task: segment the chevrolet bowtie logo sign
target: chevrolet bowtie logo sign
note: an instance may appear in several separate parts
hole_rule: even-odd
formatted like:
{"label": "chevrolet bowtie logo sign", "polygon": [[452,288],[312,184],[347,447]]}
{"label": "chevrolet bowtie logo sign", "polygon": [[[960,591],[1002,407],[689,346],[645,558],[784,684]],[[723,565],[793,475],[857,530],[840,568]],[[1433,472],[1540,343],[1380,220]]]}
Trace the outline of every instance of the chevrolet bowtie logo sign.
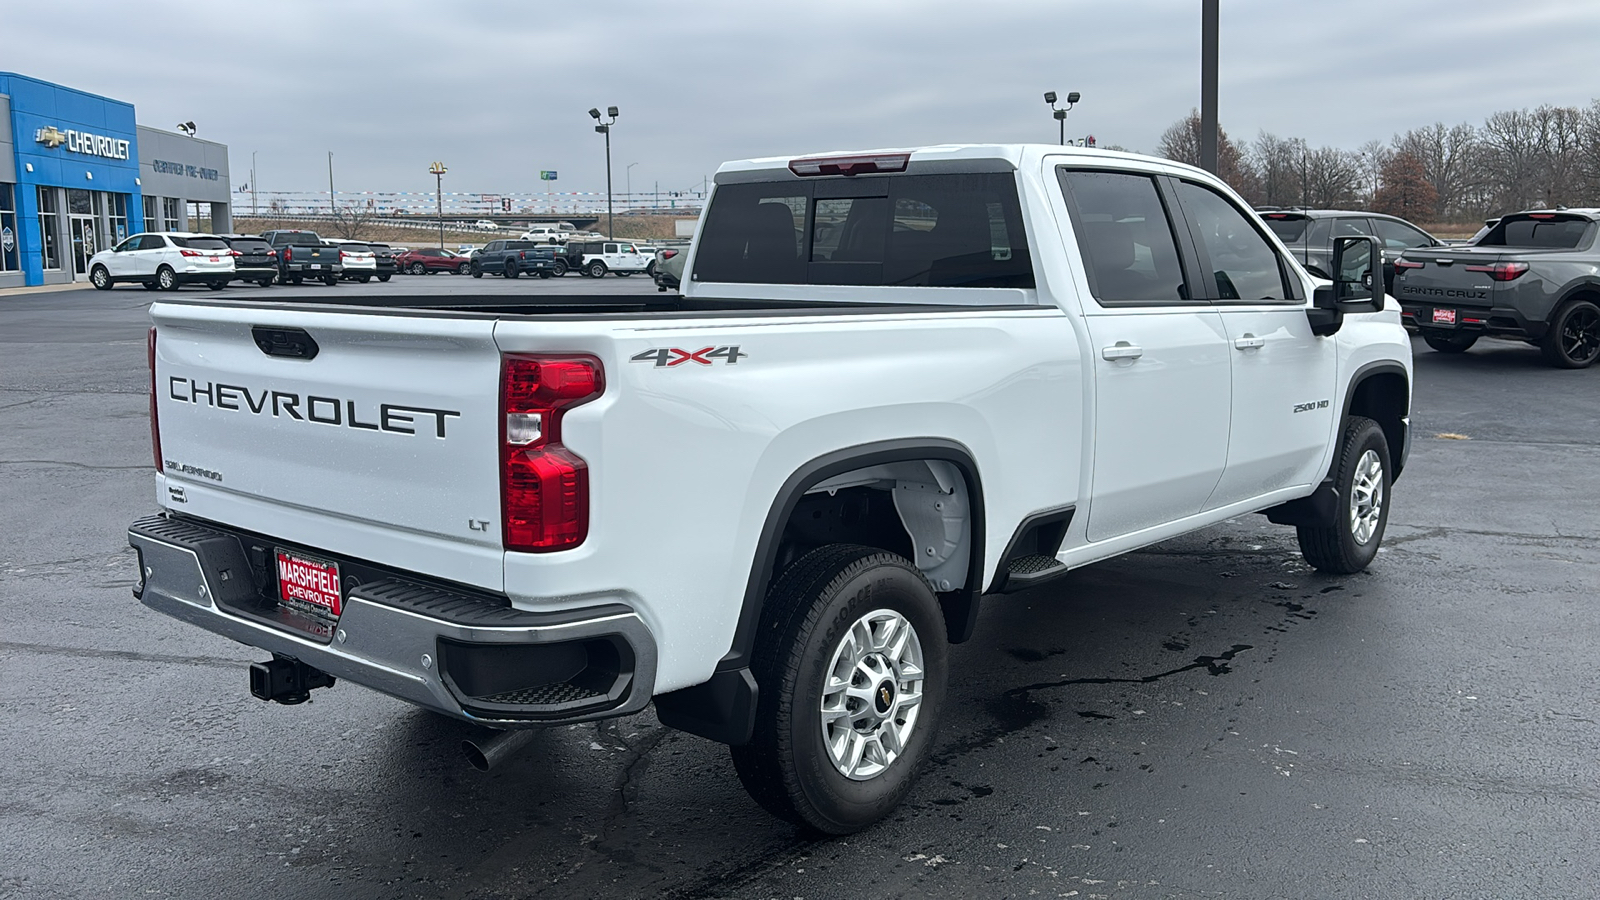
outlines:
{"label": "chevrolet bowtie logo sign", "polygon": [[35,140],[52,150],[64,145],[67,151],[117,160],[129,160],[131,153],[131,141],[108,137],[70,129],[63,131],[54,126],[47,126],[35,130]]}
{"label": "chevrolet bowtie logo sign", "polygon": [[44,144],[50,149],[54,149],[67,141],[67,136],[53,125],[36,130],[35,138],[37,142]]}

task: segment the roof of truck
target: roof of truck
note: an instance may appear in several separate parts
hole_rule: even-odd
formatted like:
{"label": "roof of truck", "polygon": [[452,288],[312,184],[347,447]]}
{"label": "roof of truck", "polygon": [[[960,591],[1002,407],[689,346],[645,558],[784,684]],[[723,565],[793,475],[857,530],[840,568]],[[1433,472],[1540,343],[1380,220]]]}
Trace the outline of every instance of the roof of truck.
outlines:
{"label": "roof of truck", "polygon": [[746,172],[788,171],[791,161],[827,158],[909,155],[909,168],[937,168],[942,164],[1000,164],[998,168],[1012,170],[1020,169],[1027,158],[1041,159],[1045,156],[1079,156],[1088,159],[1116,159],[1152,162],[1198,172],[1203,170],[1174,160],[1127,152],[1067,145],[1041,144],[944,144],[932,146],[810,152],[788,156],[757,158],[725,162],[717,169],[717,180],[721,181],[724,175]]}

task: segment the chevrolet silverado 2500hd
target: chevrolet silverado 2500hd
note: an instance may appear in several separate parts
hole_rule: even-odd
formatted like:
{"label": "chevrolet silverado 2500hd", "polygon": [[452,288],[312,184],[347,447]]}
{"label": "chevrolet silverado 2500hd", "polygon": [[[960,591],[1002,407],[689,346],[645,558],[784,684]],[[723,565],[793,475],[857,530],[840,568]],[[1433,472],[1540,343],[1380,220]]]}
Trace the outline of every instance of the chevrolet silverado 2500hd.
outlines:
{"label": "chevrolet silverado 2500hd", "polygon": [[947,646],[971,636],[982,596],[1038,586],[1070,570],[1250,511],[1297,528],[1303,556],[1323,572],[1356,573],[1375,557],[1409,444],[1410,352],[1398,309],[1373,282],[1374,238],[1340,238],[1332,285],[1313,279],[1240,199],[1210,174],[1177,163],[1115,152],[1045,146],[942,146],[923,149],[746,161],[724,164],[685,269],[682,295],[486,297],[479,304],[350,306],[165,301],[153,305],[150,352],[158,514],[133,523],[144,605],[272,653],[250,671],[254,695],[291,704],[340,678],[503,732],[477,760],[487,766],[535,726],[627,715],[653,702],[662,723],[730,744],[738,776],[765,809],[827,833],[849,833],[889,813],[933,748],[949,675]]}

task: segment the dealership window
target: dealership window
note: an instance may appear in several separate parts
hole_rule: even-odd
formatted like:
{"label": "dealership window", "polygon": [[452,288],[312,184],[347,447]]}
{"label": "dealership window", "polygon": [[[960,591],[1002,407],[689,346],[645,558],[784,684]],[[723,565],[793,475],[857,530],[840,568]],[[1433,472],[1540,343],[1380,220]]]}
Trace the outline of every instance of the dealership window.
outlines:
{"label": "dealership window", "polygon": [[41,186],[37,188],[38,198],[38,220],[41,236],[42,266],[43,270],[59,270],[61,266],[59,235],[60,208],[57,189]]}
{"label": "dealership window", "polygon": [[187,203],[188,211],[189,230],[198,233],[208,233],[213,230],[211,211],[211,204],[206,202],[192,201]]}
{"label": "dealership window", "polygon": [[160,198],[153,196],[143,196],[144,222],[144,231],[154,232],[163,230],[160,209]]}
{"label": "dealership window", "polygon": [[164,230],[178,230],[181,226],[181,202],[179,198],[161,198],[163,210]]}
{"label": "dealership window", "polygon": [[18,271],[18,247],[20,238],[17,232],[15,213],[15,185],[0,183],[0,272]]}
{"label": "dealership window", "polygon": [[121,241],[127,237],[129,232],[128,221],[128,196],[123,194],[106,194],[107,202],[108,224],[111,242],[115,243]]}

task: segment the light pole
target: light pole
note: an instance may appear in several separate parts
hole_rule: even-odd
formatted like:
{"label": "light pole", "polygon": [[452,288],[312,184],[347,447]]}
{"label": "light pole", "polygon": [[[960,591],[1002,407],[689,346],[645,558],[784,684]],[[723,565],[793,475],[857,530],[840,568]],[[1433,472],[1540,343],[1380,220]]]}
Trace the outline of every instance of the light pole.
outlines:
{"label": "light pole", "polygon": [[1066,100],[1068,106],[1060,109],[1056,109],[1057,95],[1055,91],[1047,91],[1044,95],[1045,102],[1051,106],[1053,117],[1059,122],[1059,141],[1060,145],[1065,145],[1065,133],[1064,129],[1066,114],[1080,100],[1080,93],[1075,91],[1068,93]]}
{"label": "light pole", "polygon": [[257,198],[258,187],[257,183],[256,166],[256,159],[257,151],[252,151],[252,158],[250,182],[252,197],[252,218],[258,217]]}
{"label": "light pole", "polygon": [[638,162],[628,163],[625,169],[625,202],[627,209],[631,210],[632,206],[631,181],[631,169],[638,164]]}
{"label": "light pole", "polygon": [[333,154],[331,150],[328,153],[328,161],[330,192],[330,214],[335,217],[337,216],[336,205],[336,195],[334,187]]}
{"label": "light pole", "polygon": [[428,171],[436,176],[436,187],[437,209],[439,232],[439,249],[444,250],[444,225],[442,211],[442,177],[447,171],[447,167],[440,161],[433,161]]}
{"label": "light pole", "polygon": [[605,135],[607,183],[607,202],[608,238],[615,240],[612,192],[612,178],[610,144],[609,137],[611,128],[618,116],[618,108],[610,105],[607,109],[608,120],[602,122],[599,108],[591,108],[588,113],[599,123],[595,127],[595,131]]}

